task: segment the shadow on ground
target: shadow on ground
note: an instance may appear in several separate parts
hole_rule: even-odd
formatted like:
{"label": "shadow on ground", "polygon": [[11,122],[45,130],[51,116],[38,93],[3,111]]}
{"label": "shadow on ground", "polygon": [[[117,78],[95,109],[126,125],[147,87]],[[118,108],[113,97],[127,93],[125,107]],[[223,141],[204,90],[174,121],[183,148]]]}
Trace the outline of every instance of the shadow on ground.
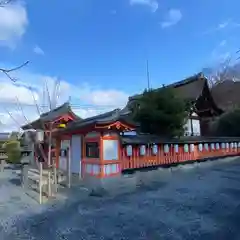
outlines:
{"label": "shadow on ground", "polygon": [[10,179],[9,182],[14,185],[19,186],[21,186],[21,182],[20,178],[12,178],[14,179]]}
{"label": "shadow on ground", "polygon": [[240,216],[240,159],[231,162],[205,163],[194,168],[184,168],[172,172],[170,178],[158,180],[156,175],[152,180],[150,185],[145,182],[137,188],[136,192],[116,196],[100,197],[102,198],[90,197],[83,199],[76,194],[76,198],[72,201],[68,201],[64,204],[39,214],[33,214],[14,222],[13,226],[7,229],[1,230],[0,238],[5,240],[30,239],[58,240],[62,239],[75,240],[83,239],[86,240],[97,240],[101,239],[108,240],[118,240],[123,239],[136,240],[140,239],[153,240],[163,239],[170,240],[211,239],[224,240],[228,239],[235,240],[240,240],[240,234],[239,228]]}

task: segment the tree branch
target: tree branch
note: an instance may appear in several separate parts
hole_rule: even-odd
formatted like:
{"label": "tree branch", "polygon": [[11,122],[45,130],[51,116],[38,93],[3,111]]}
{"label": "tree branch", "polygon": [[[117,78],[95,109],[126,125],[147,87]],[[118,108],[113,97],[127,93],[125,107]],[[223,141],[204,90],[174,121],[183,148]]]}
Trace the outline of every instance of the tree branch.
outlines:
{"label": "tree branch", "polygon": [[15,0],[0,0],[0,7],[4,7],[14,1]]}
{"label": "tree branch", "polygon": [[22,64],[16,67],[9,69],[0,68],[0,72],[1,72],[7,76],[11,81],[16,82],[17,80],[17,79],[12,77],[10,74],[12,72],[20,69],[27,65],[29,62],[30,61],[27,61]]}

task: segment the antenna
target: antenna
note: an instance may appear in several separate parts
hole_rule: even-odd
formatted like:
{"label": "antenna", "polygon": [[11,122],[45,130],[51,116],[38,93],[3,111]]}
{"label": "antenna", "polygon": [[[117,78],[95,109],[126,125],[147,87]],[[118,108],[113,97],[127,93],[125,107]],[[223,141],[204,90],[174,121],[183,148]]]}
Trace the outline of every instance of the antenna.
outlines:
{"label": "antenna", "polygon": [[146,68],[147,72],[147,87],[149,91],[150,89],[150,79],[149,72],[149,68],[148,59],[147,62],[147,67],[146,65],[147,69]]}
{"label": "antenna", "polygon": [[45,80],[45,85],[47,94],[47,98],[48,102],[49,111],[53,110],[52,105],[52,101],[49,90],[48,85],[46,79]]}

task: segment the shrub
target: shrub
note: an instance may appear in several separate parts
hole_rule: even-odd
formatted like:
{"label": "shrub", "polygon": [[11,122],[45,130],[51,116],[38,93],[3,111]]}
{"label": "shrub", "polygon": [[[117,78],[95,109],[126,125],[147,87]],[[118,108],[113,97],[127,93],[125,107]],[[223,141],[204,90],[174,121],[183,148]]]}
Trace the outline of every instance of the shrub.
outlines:
{"label": "shrub", "polygon": [[17,164],[15,163],[20,163],[21,156],[20,143],[20,142],[15,140],[11,140],[9,141],[4,144],[4,148],[8,157],[7,161],[8,163],[12,163]]}
{"label": "shrub", "polygon": [[221,116],[213,123],[212,128],[212,134],[216,136],[221,136],[236,137],[240,137],[240,124],[239,126],[240,120],[240,109],[238,108],[236,109],[235,109],[225,113]]}

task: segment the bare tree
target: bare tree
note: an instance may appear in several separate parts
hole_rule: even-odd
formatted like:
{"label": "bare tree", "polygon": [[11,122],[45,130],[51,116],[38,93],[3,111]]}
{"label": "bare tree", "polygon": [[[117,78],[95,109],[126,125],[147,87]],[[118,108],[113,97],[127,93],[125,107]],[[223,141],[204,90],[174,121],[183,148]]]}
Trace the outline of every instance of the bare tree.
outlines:
{"label": "bare tree", "polygon": [[[52,174],[49,169],[53,169],[56,173],[56,168],[55,163],[52,164],[51,158],[52,158],[51,154],[52,144],[52,134],[53,126],[52,122],[47,128],[41,118],[42,111],[39,102],[35,99],[35,94],[32,87],[30,85],[28,88],[32,95],[33,99],[39,118],[42,128],[44,134],[45,140],[48,144],[48,151],[47,156],[44,151],[42,145],[38,142],[32,140],[36,139],[36,135],[30,133],[30,142],[34,142],[38,147],[41,156],[47,164],[48,166],[48,194],[51,195],[50,183]],[[60,90],[60,81],[61,80],[57,79],[54,84],[52,92],[49,91],[48,83],[45,80],[45,87],[43,91],[43,95],[47,97],[48,106],[50,111],[56,108]],[[22,64],[18,66],[11,68],[0,68],[0,73],[4,74],[8,79],[15,83],[18,79],[12,76],[12,73],[26,66],[29,62],[28,60]],[[25,124],[31,124],[25,114],[22,106],[18,98],[16,97],[18,109],[21,113],[25,120]],[[13,114],[4,107],[5,110],[10,117],[13,121],[19,128],[22,124],[18,120],[14,118]],[[13,3],[17,0],[0,0],[0,7],[8,7],[6,6]],[[55,184],[57,179],[54,179]],[[41,168],[42,170],[42,165],[40,164]],[[33,130],[35,130],[32,125]]]}
{"label": "bare tree", "polygon": [[[28,61],[27,61],[22,64],[16,67],[8,69],[6,68],[0,68],[0,72],[1,72],[7,76],[11,81],[15,82],[17,79],[11,76],[11,73],[20,69],[27,65],[30,62]],[[10,4],[16,1],[17,0],[0,0],[0,7],[5,7]]]}
{"label": "bare tree", "polygon": [[6,75],[8,79],[9,78],[11,81],[16,82],[17,80],[18,79],[13,77],[12,78],[11,73],[20,69],[27,65],[29,62],[30,61],[27,61],[22,64],[16,67],[8,69],[4,68],[0,68],[0,72],[1,72]]}
{"label": "bare tree", "polygon": [[14,0],[0,0],[0,7],[4,7],[12,2],[16,1]]}
{"label": "bare tree", "polygon": [[239,54],[240,51],[236,51],[235,55],[232,55],[226,58],[222,61],[214,66],[204,68],[202,71],[204,74],[208,79],[210,87],[212,87],[218,84],[228,80],[235,81],[240,79],[240,69],[239,58],[236,54]]}

